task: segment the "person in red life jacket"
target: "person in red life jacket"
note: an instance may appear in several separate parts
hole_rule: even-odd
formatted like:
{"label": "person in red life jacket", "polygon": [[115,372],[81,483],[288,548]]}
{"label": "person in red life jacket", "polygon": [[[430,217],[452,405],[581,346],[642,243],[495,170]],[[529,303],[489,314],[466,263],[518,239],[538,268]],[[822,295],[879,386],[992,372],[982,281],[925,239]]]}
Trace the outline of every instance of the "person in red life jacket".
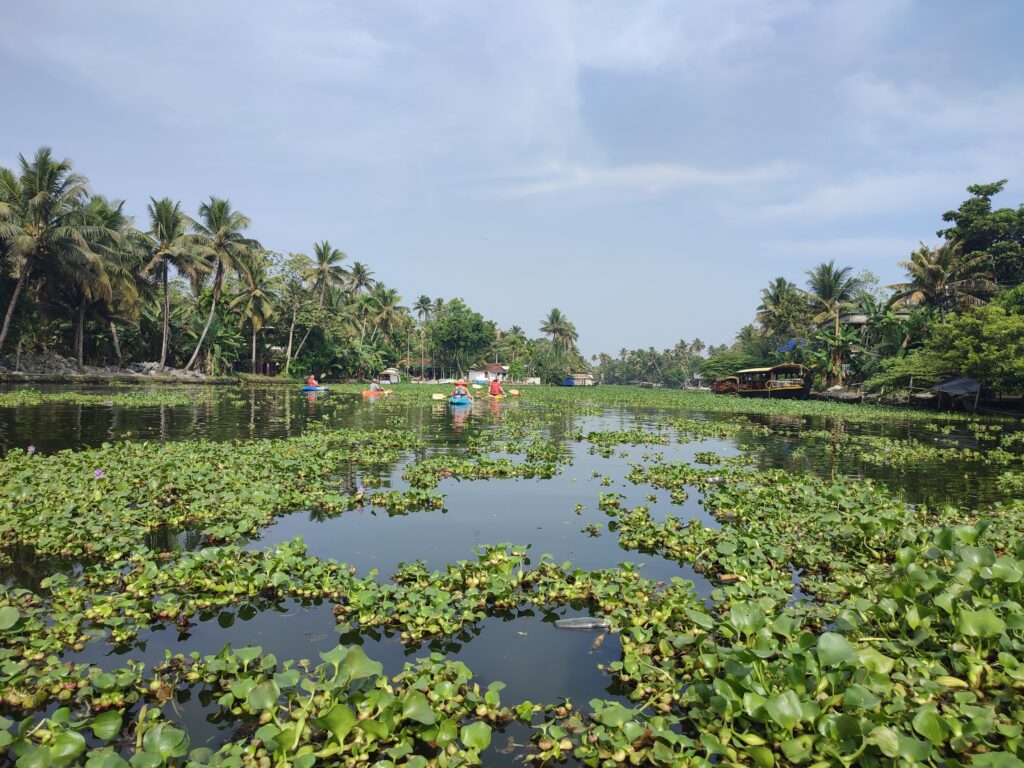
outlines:
{"label": "person in red life jacket", "polygon": [[493,397],[503,396],[505,393],[501,384],[499,380],[496,378],[491,381],[489,388],[489,395]]}
{"label": "person in red life jacket", "polygon": [[319,385],[314,375],[310,374],[307,378],[306,382],[306,386],[313,387],[318,387]]}
{"label": "person in red life jacket", "polygon": [[469,395],[468,389],[465,381],[460,380],[455,382],[455,386],[451,397],[468,397]]}

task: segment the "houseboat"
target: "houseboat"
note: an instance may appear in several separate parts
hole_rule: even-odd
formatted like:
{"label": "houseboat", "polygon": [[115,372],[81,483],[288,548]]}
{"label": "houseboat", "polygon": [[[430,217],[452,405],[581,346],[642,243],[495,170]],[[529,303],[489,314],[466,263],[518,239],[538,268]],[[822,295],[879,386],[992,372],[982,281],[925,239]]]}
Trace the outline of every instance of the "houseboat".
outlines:
{"label": "houseboat", "polygon": [[742,396],[756,397],[806,399],[810,393],[812,381],[810,370],[801,364],[787,363],[769,367],[745,369],[737,372],[738,384],[737,393]]}
{"label": "houseboat", "polygon": [[739,387],[739,380],[737,376],[728,376],[717,379],[711,384],[710,389],[713,393],[720,394],[736,394]]}

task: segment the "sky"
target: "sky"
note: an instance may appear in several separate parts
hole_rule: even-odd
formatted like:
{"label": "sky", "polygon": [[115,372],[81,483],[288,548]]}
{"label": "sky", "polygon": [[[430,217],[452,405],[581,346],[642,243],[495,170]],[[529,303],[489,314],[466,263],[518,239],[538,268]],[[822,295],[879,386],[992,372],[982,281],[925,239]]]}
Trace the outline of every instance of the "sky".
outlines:
{"label": "sky", "polygon": [[806,270],[825,260],[873,271],[885,285],[903,277],[898,265],[920,242],[935,243],[943,212],[960,205],[969,184],[1011,179],[996,205],[1016,207],[1024,198],[1024,4],[1016,0],[876,0],[696,0],[592,2],[376,2],[272,1],[5,0],[0,3],[0,164],[9,167],[44,144],[90,179],[93,191],[121,199],[142,226],[149,196],[178,198],[191,213],[211,194],[227,198],[254,221],[250,234],[272,250],[309,252],[325,238],[400,292],[408,306],[420,295],[461,298],[504,328],[517,324],[534,336],[546,312],[557,306],[576,324],[584,354],[672,344],[683,338],[725,344],[754,314],[762,288],[779,275],[803,285]]}

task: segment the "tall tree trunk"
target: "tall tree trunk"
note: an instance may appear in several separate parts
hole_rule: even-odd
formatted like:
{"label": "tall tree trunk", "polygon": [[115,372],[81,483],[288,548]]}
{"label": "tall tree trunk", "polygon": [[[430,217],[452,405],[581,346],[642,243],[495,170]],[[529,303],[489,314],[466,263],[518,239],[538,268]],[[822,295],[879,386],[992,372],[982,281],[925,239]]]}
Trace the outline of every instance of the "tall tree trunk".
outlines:
{"label": "tall tree trunk", "polygon": [[120,370],[123,360],[116,323],[114,321],[110,321],[110,328],[112,340],[116,358],[117,366]]}
{"label": "tall tree trunk", "polygon": [[78,312],[76,334],[76,342],[75,340],[77,363],[80,370],[84,367],[84,333],[85,311],[85,301],[83,297],[79,302]]}
{"label": "tall tree trunk", "polygon": [[251,361],[251,373],[256,375],[256,369],[257,357],[256,353],[257,347],[257,329],[254,323],[253,325],[252,332]]}
{"label": "tall tree trunk", "polygon": [[195,349],[190,359],[183,369],[187,371],[191,369],[197,360],[210,327],[214,316],[217,301],[223,276],[223,269],[222,265],[219,261],[215,277],[210,310],[202,332]]}
{"label": "tall tree trunk", "polygon": [[166,361],[168,352],[169,336],[169,278],[168,280],[169,265],[168,261],[165,257],[163,267],[162,281],[163,291],[163,318],[162,341],[160,361],[160,371],[166,370]]}
{"label": "tall tree trunk", "polygon": [[306,330],[299,344],[296,349],[293,357],[297,359],[300,354],[311,332],[312,328],[310,325]]}
{"label": "tall tree trunk", "polygon": [[292,347],[297,311],[293,309],[292,316],[289,328],[287,349],[286,350],[286,362],[283,370],[285,374],[289,373],[292,354]]}
{"label": "tall tree trunk", "polygon": [[1,350],[9,332],[11,322],[17,301],[23,288],[27,275],[27,267],[23,266],[19,271],[19,274],[15,289],[9,301],[5,315],[2,329],[0,329],[0,348]]}

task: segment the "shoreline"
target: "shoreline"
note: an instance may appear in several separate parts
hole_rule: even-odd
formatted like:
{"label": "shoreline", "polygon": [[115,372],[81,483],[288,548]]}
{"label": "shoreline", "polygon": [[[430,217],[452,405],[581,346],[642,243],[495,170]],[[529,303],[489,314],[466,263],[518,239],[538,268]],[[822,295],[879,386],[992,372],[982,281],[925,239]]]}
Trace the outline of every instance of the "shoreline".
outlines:
{"label": "shoreline", "polygon": [[241,383],[239,378],[222,376],[218,377],[206,376],[186,377],[161,374],[143,374],[127,372],[109,373],[78,373],[74,374],[52,373],[24,373],[2,372],[0,376],[0,384],[110,384],[115,383],[144,384],[212,386],[235,385]]}

